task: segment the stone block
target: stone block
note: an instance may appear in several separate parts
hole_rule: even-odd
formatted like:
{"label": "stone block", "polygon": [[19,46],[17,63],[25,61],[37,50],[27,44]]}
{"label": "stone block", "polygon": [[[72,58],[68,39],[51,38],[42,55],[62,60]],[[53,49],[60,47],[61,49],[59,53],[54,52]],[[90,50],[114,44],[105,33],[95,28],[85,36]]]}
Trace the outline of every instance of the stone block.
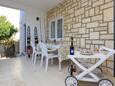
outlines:
{"label": "stone block", "polygon": [[104,21],[113,21],[114,17],[113,13],[114,15],[113,8],[112,6],[111,8],[105,9],[104,12]]}
{"label": "stone block", "polygon": [[89,33],[89,29],[88,30],[87,28],[86,33]]}
{"label": "stone block", "polygon": [[90,39],[99,39],[99,32],[91,32],[90,35]]}
{"label": "stone block", "polygon": [[69,41],[70,40],[69,37],[64,38],[65,41]]}
{"label": "stone block", "polygon": [[76,23],[78,24],[73,24],[73,28],[76,28],[81,27],[81,23]]}
{"label": "stone block", "polygon": [[86,24],[82,24],[82,27],[86,27]]}
{"label": "stone block", "polygon": [[68,9],[68,14],[70,14],[74,13],[74,9],[73,8],[69,10]]}
{"label": "stone block", "polygon": [[101,31],[100,34],[107,34],[107,31]]}
{"label": "stone block", "polygon": [[85,17],[88,17],[89,15],[89,11],[85,11]]}
{"label": "stone block", "polygon": [[73,18],[74,16],[74,14],[70,14],[70,18]]}
{"label": "stone block", "polygon": [[108,61],[114,61],[114,55],[112,56],[111,57],[106,60]]}
{"label": "stone block", "polygon": [[88,1],[87,1],[83,3],[80,5],[83,7],[88,5]]}
{"label": "stone block", "polygon": [[81,38],[80,43],[81,47],[85,47],[85,38]]}
{"label": "stone block", "polygon": [[86,44],[86,48],[89,49],[90,47],[91,46]]}
{"label": "stone block", "polygon": [[109,33],[114,33],[114,23],[113,22],[109,22],[109,27],[108,25],[109,29]]}
{"label": "stone block", "polygon": [[93,40],[93,44],[104,44],[104,41],[102,40]]}
{"label": "stone block", "polygon": [[77,38],[77,46],[80,46],[80,38]]}
{"label": "stone block", "polygon": [[85,10],[89,10],[93,7],[91,6],[87,6],[89,7],[85,7]]}
{"label": "stone block", "polygon": [[75,16],[77,16],[83,14],[85,11],[84,7],[76,10],[75,11]]}
{"label": "stone block", "polygon": [[90,6],[92,5],[92,1],[90,0],[88,2],[89,7]]}
{"label": "stone block", "polygon": [[114,6],[114,2],[113,1],[108,3],[107,3],[101,6],[100,5],[100,10],[101,10],[112,7]]}
{"label": "stone block", "polygon": [[98,48],[99,48],[99,45],[98,44],[93,47]]}
{"label": "stone block", "polygon": [[90,9],[89,12],[90,16],[92,16],[96,13],[94,13],[94,8]]}
{"label": "stone block", "polygon": [[71,29],[71,25],[69,23],[67,26],[68,29]]}
{"label": "stone block", "polygon": [[81,38],[81,35],[75,35],[76,38]]}
{"label": "stone block", "polygon": [[64,21],[67,23],[73,22],[72,21],[73,20],[71,18]]}
{"label": "stone block", "polygon": [[78,22],[81,22],[81,14],[78,18]]}
{"label": "stone block", "polygon": [[90,32],[93,32],[94,30],[95,29],[90,29]]}
{"label": "stone block", "polygon": [[94,29],[96,30],[94,31],[107,31],[107,27],[98,27]]}
{"label": "stone block", "polygon": [[114,44],[113,40],[108,40],[106,41],[105,42],[105,46],[109,48],[113,49]]}
{"label": "stone block", "polygon": [[104,0],[99,0],[93,3],[93,7],[94,7],[104,4]]}
{"label": "stone block", "polygon": [[89,34],[83,34],[82,37],[84,38],[88,38],[89,36]]}
{"label": "stone block", "polygon": [[90,18],[86,18],[82,20],[82,23],[86,23],[90,22],[91,19]]}
{"label": "stone block", "polygon": [[102,15],[96,15],[98,16],[94,16],[91,18],[93,22],[94,21],[102,20]]}
{"label": "stone block", "polygon": [[104,74],[108,73],[108,68],[106,67],[102,67],[103,73],[106,73]]}
{"label": "stone block", "polygon": [[88,2],[88,0],[81,0],[81,4],[82,3]]}
{"label": "stone block", "polygon": [[113,76],[114,72],[113,70],[115,69],[108,68],[107,70],[107,74],[111,76]]}
{"label": "stone block", "polygon": [[106,26],[107,28],[107,23],[100,23],[100,26]]}
{"label": "stone block", "polygon": [[109,61],[107,61],[107,67],[108,67],[112,69],[115,68],[113,66],[113,62]]}
{"label": "stone block", "polygon": [[84,28],[79,28],[79,34],[85,34],[86,33],[86,29]]}
{"label": "stone block", "polygon": [[99,7],[95,7],[95,13],[96,15],[99,14],[100,8]]}
{"label": "stone block", "polygon": [[108,2],[114,1],[112,0],[105,0],[106,4]]}
{"label": "stone block", "polygon": [[109,39],[113,39],[113,35],[111,34],[109,35],[100,35],[100,39],[104,39],[105,40],[106,39],[111,40]]}
{"label": "stone block", "polygon": [[97,27],[99,26],[99,23],[97,22],[90,22],[92,23],[87,23],[86,27],[88,28]]}
{"label": "stone block", "polygon": [[71,29],[71,33],[72,32],[78,33],[78,29],[76,27],[75,29]]}
{"label": "stone block", "polygon": [[92,43],[91,40],[86,40],[87,45],[88,44],[91,44]]}
{"label": "stone block", "polygon": [[71,33],[69,33],[68,36],[70,37],[74,34]]}

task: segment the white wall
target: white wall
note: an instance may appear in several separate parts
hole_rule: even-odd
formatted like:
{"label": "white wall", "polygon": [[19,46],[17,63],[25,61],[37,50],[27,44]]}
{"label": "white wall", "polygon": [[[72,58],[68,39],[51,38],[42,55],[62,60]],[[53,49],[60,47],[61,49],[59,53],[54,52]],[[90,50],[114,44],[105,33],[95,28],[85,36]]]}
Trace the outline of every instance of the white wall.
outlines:
{"label": "white wall", "polygon": [[19,42],[20,47],[19,45],[20,51],[20,55],[22,52],[23,54],[25,50],[25,46],[26,38],[23,36],[25,36],[24,27],[24,23],[25,25],[26,21],[25,17],[26,15],[24,11],[20,11],[20,44]]}
{"label": "white wall", "polygon": [[[25,12],[25,13],[22,18],[21,20],[23,21],[20,21],[21,26],[23,26],[23,24],[26,24],[26,27],[30,26],[31,36],[31,42],[32,40],[34,44],[34,27],[36,26],[37,27],[39,32],[38,31],[39,39],[39,40],[43,39],[41,40],[45,41],[45,36],[43,36],[44,28],[44,24],[45,20],[44,22],[45,18],[45,13],[38,10],[32,9],[33,8],[29,8],[23,12]],[[20,44],[20,52],[24,52],[24,46],[22,45],[24,42],[24,39],[20,39],[20,42],[23,42],[23,43]],[[36,21],[36,17],[39,17],[40,19],[40,21]],[[20,35],[22,36],[24,35],[21,35],[22,33]],[[21,31],[23,32],[23,30]]]}
{"label": "white wall", "polygon": [[22,15],[21,16],[20,27],[21,25],[20,30],[20,53],[24,52],[25,49],[23,48],[25,48],[23,42],[24,44],[24,39],[23,35],[24,37],[23,28],[23,24],[26,24],[27,27],[29,25],[31,29],[31,36],[32,34],[31,38],[33,42],[34,41],[33,37],[34,35],[34,28],[35,26],[40,27],[38,23],[38,21],[36,21],[36,17],[39,17],[40,18],[41,28],[42,31],[40,32],[43,32],[42,35],[43,38],[38,37],[40,38],[38,39],[43,39],[43,41],[45,41],[45,37],[43,33],[44,33],[44,30],[45,26],[44,28],[45,23],[44,25],[45,21],[46,13],[42,11],[39,9],[28,6],[20,3],[16,3],[15,1],[7,0],[0,0],[0,5],[13,8],[22,10],[26,13],[21,13]]}

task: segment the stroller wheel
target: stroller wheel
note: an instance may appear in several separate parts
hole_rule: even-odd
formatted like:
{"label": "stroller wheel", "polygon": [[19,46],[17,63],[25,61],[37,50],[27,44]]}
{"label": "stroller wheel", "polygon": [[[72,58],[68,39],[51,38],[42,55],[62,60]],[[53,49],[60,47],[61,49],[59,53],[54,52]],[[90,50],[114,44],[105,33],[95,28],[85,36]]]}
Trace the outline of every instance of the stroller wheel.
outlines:
{"label": "stroller wheel", "polygon": [[65,85],[68,86],[78,86],[78,82],[76,78],[72,76],[68,76],[65,80]]}
{"label": "stroller wheel", "polygon": [[99,81],[98,86],[115,86],[113,84],[110,80],[106,79],[103,79]]}

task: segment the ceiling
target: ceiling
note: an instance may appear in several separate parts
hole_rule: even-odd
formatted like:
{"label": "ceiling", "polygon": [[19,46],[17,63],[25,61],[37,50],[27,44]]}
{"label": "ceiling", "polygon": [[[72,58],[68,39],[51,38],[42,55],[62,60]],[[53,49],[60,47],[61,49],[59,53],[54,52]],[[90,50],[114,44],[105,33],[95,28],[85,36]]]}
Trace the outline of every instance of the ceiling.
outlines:
{"label": "ceiling", "polygon": [[13,0],[11,1],[15,1],[22,4],[34,7],[38,9],[40,9],[46,11],[50,9],[59,3],[63,1],[64,0]]}

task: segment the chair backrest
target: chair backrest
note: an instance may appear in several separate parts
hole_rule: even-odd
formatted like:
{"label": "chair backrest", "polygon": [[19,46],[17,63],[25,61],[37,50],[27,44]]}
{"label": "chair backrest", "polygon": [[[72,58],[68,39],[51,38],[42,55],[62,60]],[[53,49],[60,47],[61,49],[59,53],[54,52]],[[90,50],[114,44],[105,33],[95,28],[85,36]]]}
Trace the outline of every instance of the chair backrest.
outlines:
{"label": "chair backrest", "polygon": [[42,50],[40,48],[40,44],[39,42],[36,46],[36,50],[38,51]]}
{"label": "chair backrest", "polygon": [[31,43],[31,44],[33,51],[34,53],[35,51],[35,47],[33,43]]}
{"label": "chair backrest", "polygon": [[43,56],[47,56],[48,54],[47,50],[48,52],[48,50],[45,44],[43,43],[39,43],[39,46],[41,50]]}

